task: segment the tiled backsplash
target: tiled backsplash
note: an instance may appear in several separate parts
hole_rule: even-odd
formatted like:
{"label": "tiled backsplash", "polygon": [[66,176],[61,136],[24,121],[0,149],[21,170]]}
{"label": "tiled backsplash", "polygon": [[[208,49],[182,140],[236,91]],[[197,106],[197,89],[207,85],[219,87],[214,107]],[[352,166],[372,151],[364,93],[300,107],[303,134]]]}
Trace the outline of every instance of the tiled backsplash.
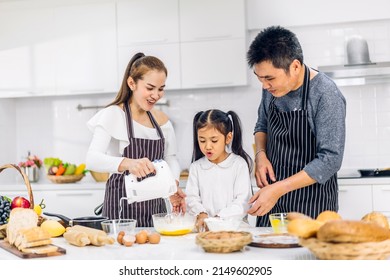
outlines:
{"label": "tiled backsplash", "polygon": [[[42,157],[58,157],[71,162],[84,162],[91,135],[86,126],[87,121],[97,110],[77,110],[78,105],[88,106],[105,105],[114,98],[115,94],[96,95],[10,99],[0,99],[0,164],[20,161],[29,151]],[[390,82],[386,84],[346,87],[340,88],[347,99],[347,138],[343,169],[390,167]],[[261,85],[248,68],[249,83],[247,87],[189,90],[166,92],[166,97],[169,101],[169,107],[161,107],[170,117],[175,126],[178,144],[178,158],[182,168],[188,168],[191,159],[192,147],[192,118],[196,112],[212,108],[237,111],[243,124],[244,148],[252,155],[253,129],[256,119],[257,109],[261,96]],[[367,39],[372,62],[390,61],[390,20],[359,23],[298,27],[293,28],[302,43],[306,63],[315,68],[320,65],[345,64],[345,37],[352,35],[361,35]],[[258,31],[252,31],[248,39],[249,44]],[[0,182],[7,180],[1,174]]]}

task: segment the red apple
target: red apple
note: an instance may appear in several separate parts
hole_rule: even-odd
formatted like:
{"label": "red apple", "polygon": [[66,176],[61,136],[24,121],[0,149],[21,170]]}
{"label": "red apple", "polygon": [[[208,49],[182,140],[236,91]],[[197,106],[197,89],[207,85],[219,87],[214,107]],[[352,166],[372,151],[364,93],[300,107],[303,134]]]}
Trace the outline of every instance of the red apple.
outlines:
{"label": "red apple", "polygon": [[11,203],[11,209],[19,207],[22,208],[30,208],[30,202],[26,198],[18,196],[13,199]]}

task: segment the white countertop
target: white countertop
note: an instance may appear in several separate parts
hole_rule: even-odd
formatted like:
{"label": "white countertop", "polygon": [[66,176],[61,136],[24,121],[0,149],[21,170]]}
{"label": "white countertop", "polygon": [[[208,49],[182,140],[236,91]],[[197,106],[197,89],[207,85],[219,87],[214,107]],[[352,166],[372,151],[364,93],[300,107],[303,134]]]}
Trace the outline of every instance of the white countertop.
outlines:
{"label": "white countertop", "polygon": [[[65,255],[46,258],[41,258],[41,260],[45,259],[56,260],[148,260],[223,260],[257,260],[261,259],[266,260],[305,260],[316,259],[307,248],[262,248],[247,246],[241,251],[223,254],[215,253],[207,253],[199,246],[195,242],[196,233],[192,233],[182,236],[161,236],[161,240],[159,244],[135,244],[129,248],[116,243],[112,245],[107,245],[99,247],[93,246],[78,247],[68,244],[64,238],[53,238],[53,243],[67,250]],[[268,233],[272,230],[269,228],[258,228],[246,227],[241,230],[249,231],[253,234]],[[0,248],[0,259],[5,260],[15,260],[20,258]]]}

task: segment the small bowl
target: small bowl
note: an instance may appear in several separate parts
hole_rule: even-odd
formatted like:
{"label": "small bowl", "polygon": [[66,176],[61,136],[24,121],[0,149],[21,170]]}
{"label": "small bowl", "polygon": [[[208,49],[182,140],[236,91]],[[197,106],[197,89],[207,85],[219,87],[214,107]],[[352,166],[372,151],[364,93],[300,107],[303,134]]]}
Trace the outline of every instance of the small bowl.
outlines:
{"label": "small bowl", "polygon": [[187,213],[183,215],[181,214],[174,214],[160,213],[152,215],[155,230],[162,235],[168,235],[173,236],[184,235],[191,232],[195,226],[196,216],[193,216]]}
{"label": "small bowl", "polygon": [[135,219],[113,219],[115,220],[110,220],[102,221],[101,223],[103,231],[105,231],[108,235],[114,237],[115,239],[120,231],[124,231],[126,235],[127,234],[133,234],[135,233],[136,221]]}
{"label": "small bowl", "polygon": [[242,221],[241,217],[228,217],[224,218],[216,217],[209,217],[204,220],[207,226],[210,231],[236,231],[238,230],[240,226]]}
{"label": "small bowl", "polygon": [[287,233],[287,223],[288,225],[287,213],[274,213],[269,215],[269,219],[271,224],[272,230],[273,228],[274,233],[280,234],[281,233]]}

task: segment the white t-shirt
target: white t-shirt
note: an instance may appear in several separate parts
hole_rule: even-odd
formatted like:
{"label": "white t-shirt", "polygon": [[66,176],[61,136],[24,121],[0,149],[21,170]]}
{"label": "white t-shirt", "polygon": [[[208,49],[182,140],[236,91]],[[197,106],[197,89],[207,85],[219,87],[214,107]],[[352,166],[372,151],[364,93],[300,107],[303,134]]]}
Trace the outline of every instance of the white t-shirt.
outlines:
{"label": "white t-shirt", "polygon": [[[87,168],[99,172],[103,172],[118,173],[118,168],[124,157],[121,156],[125,148],[129,145],[126,116],[125,112],[118,105],[114,105],[103,109],[97,113],[87,122],[87,126],[93,133],[93,137],[88,150],[86,162]],[[171,122],[170,121],[160,126],[165,139],[165,143],[164,160],[168,163],[175,178],[179,180],[180,174],[180,167],[176,157],[176,139],[174,129]],[[133,120],[134,137],[148,139],[160,139],[156,129],[144,126]]]}
{"label": "white t-shirt", "polygon": [[217,216],[224,217],[238,215],[245,216],[249,206],[248,202],[252,194],[251,189],[251,184],[249,170],[247,163],[243,158],[233,153],[231,153],[224,161],[218,164],[214,164],[204,157],[192,163],[190,167],[188,181],[186,187],[186,200],[188,208],[188,212],[193,215],[197,215],[201,212],[206,212],[211,217]]}

